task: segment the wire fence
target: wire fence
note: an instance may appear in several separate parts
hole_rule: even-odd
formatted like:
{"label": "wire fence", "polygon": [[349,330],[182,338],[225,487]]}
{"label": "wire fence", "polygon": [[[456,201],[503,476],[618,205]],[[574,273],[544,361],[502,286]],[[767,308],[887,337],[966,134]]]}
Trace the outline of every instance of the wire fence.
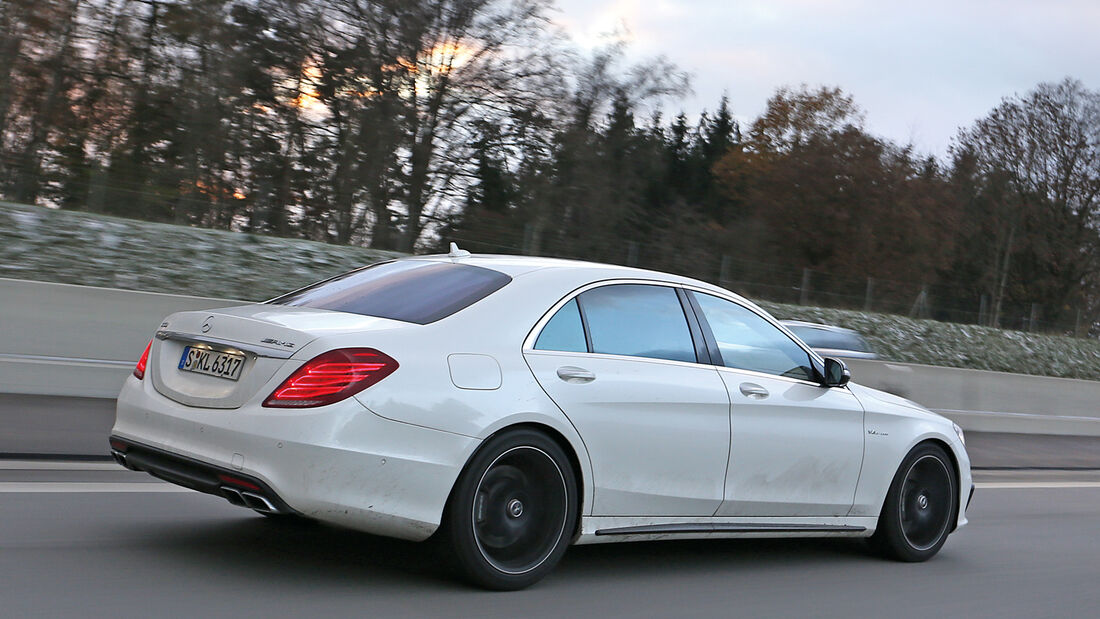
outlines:
{"label": "wire fence", "polygon": [[[749,259],[713,250],[722,244],[704,239],[694,244],[676,240],[672,246],[649,245],[631,241],[609,234],[584,234],[582,238],[537,240],[530,226],[504,225],[486,226],[484,220],[478,232],[440,232],[441,238],[424,246],[426,250],[443,248],[448,241],[457,241],[464,249],[481,253],[528,254],[597,261],[677,273],[714,283],[752,299],[782,303],[892,314],[947,322],[991,326],[1029,332],[1086,337],[1100,335],[1100,318],[1086,308],[1052,308],[1038,302],[1007,305],[997,314],[991,296],[978,289],[924,282],[913,282],[871,277],[855,277]],[[7,254],[11,274],[17,276],[27,266],[21,244],[0,234],[0,256]],[[74,220],[64,234],[71,234],[82,225]],[[103,243],[117,243],[116,235],[107,234]],[[45,210],[59,215],[70,212]],[[70,224],[56,223],[63,229]],[[94,229],[89,236],[98,238]],[[116,278],[111,285],[120,285]]]}
{"label": "wire fence", "polygon": [[1084,309],[1075,308],[1069,312],[1062,312],[1058,318],[1050,318],[1050,309],[1040,303],[1016,304],[1001,310],[998,316],[991,295],[972,289],[965,290],[955,286],[895,281],[870,277],[852,278],[805,268],[780,270],[752,265],[725,256],[727,267],[714,282],[745,296],[777,302],[895,314],[948,322],[993,326],[1022,331],[1048,333],[1086,337],[1090,329],[1090,317]]}
{"label": "wire fence", "polygon": [[477,252],[524,254],[537,253],[544,256],[593,260],[678,273],[713,283],[752,299],[791,304],[892,314],[947,322],[991,326],[1020,331],[1086,337],[1100,329],[1100,322],[1084,307],[1058,311],[1041,303],[1007,304],[997,312],[991,295],[978,289],[924,282],[911,282],[869,277],[855,277],[740,258],[734,255],[695,252],[688,256],[671,255],[635,242],[607,238],[610,250],[599,256],[585,255],[555,248],[551,242],[533,250],[529,232],[521,236],[513,233],[514,238],[452,237],[465,249]]}

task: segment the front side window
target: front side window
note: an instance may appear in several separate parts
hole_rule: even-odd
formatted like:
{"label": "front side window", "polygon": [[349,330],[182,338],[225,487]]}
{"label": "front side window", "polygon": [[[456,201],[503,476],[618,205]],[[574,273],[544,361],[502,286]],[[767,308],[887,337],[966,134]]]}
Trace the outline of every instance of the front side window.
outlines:
{"label": "front side window", "polygon": [[719,297],[701,293],[692,293],[697,301],[714,336],[721,356],[721,364],[727,367],[760,372],[780,376],[812,381],[814,374],[809,354],[784,333],[765,319],[745,307]]}
{"label": "front side window", "polygon": [[694,344],[680,300],[673,288],[660,286],[632,284],[614,284],[586,291],[577,297],[587,322],[593,352],[691,362],[697,362]]}
{"label": "front side window", "polygon": [[268,302],[273,304],[324,309],[392,319],[421,324],[431,323],[451,315],[479,301],[511,282],[511,277],[498,271],[466,264],[420,260],[398,260],[359,269],[287,294]]}

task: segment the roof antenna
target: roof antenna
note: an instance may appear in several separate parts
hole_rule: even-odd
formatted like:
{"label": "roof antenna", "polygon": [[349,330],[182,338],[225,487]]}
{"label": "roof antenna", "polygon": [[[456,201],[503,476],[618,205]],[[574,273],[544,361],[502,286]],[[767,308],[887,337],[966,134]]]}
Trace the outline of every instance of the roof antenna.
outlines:
{"label": "roof antenna", "polygon": [[460,249],[455,242],[450,242],[449,248],[449,252],[448,256],[452,258],[462,258],[471,256],[471,253],[468,251]]}

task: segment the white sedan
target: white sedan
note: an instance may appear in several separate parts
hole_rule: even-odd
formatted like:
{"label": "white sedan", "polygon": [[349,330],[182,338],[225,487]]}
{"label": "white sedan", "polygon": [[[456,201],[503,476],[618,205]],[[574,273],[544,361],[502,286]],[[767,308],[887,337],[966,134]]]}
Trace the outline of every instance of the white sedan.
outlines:
{"label": "white sedan", "polygon": [[466,578],[489,588],[517,589],[535,582],[553,568],[571,543],[726,537],[870,537],[874,547],[902,561],[923,561],[937,553],[950,533],[962,526],[973,485],[961,429],[912,402],[848,382],[844,363],[819,357],[760,308],[733,293],[697,280],[652,271],[564,260],[469,254],[454,247],[449,255],[415,257],[371,265],[260,304],[168,316],[119,395],[110,449],[120,464],[269,515],[313,519],[407,540],[440,539]]}

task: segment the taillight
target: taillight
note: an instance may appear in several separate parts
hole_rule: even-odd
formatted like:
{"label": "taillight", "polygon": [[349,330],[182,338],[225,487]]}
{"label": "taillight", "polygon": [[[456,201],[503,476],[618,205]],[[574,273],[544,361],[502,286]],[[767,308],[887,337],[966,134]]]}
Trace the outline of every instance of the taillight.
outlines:
{"label": "taillight", "polygon": [[139,379],[143,379],[146,371],[149,356],[152,342],[152,339],[147,345],[138,361],[133,373],[133,375]]}
{"label": "taillight", "polygon": [[374,349],[366,348],[350,348],[333,350],[322,354],[307,362],[283,382],[263,403],[263,407],[301,408],[327,405],[347,398],[375,384],[391,374],[398,368],[398,363],[390,357]]}

